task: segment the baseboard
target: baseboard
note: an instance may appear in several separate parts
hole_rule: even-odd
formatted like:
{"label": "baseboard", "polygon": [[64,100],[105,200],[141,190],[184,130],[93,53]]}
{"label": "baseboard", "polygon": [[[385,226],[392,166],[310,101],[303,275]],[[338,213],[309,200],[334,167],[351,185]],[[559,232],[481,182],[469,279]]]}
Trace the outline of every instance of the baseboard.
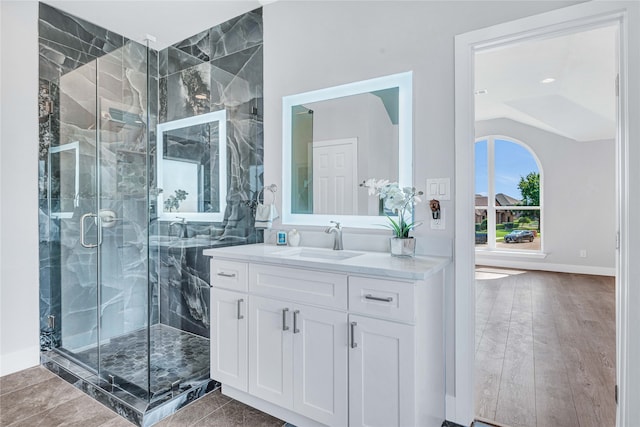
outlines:
{"label": "baseboard", "polygon": [[615,268],[582,265],[560,264],[516,260],[498,259],[490,257],[482,257],[476,256],[476,264],[484,266],[522,269],[527,270],[535,270],[557,272],[592,275],[609,276],[615,276],[616,272]]}
{"label": "baseboard", "polygon": [[445,394],[445,419],[448,420],[452,420],[456,418],[456,397],[449,394]]}
{"label": "baseboard", "polygon": [[0,376],[3,376],[29,368],[36,366],[40,364],[40,349],[38,345],[33,347],[27,348],[16,352],[0,355]]}
{"label": "baseboard", "polygon": [[317,427],[326,427],[325,425],[281,407],[234,388],[222,384],[221,390],[222,394],[232,398],[259,410],[282,420],[294,426]]}

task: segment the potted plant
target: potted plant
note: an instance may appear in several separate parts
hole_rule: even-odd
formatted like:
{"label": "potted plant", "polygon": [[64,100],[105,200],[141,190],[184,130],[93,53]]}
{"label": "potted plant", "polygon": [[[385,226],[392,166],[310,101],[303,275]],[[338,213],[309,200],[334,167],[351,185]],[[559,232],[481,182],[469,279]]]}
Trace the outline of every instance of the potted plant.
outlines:
{"label": "potted plant", "polygon": [[384,226],[392,230],[394,236],[390,238],[391,256],[414,256],[416,239],[408,235],[410,231],[423,223],[413,221],[413,208],[416,203],[421,201],[419,196],[425,194],[421,191],[417,191],[415,187],[404,187],[400,188],[398,182],[390,182],[387,180],[378,180],[372,178],[363,182],[361,186],[367,188],[369,195],[374,195],[379,197],[383,202],[385,211],[389,211],[395,213],[397,217],[393,217],[385,213],[390,223]]}

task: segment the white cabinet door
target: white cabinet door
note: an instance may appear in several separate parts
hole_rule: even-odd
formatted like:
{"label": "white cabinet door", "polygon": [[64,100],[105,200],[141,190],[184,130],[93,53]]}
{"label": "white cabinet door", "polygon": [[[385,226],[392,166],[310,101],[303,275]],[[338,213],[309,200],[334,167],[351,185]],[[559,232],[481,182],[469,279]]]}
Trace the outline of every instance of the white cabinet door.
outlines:
{"label": "white cabinet door", "polygon": [[212,288],[211,297],[211,351],[211,378],[243,391],[248,391],[247,326],[247,294]]}
{"label": "white cabinet door", "polygon": [[292,311],[293,358],[294,398],[293,407],[294,411],[329,426],[347,426],[348,369],[348,357],[347,314],[335,311],[296,304]]}
{"label": "white cabinet door", "polygon": [[402,427],[415,425],[414,332],[413,326],[354,315],[349,315],[350,328],[349,373],[349,427]]}
{"label": "white cabinet door", "polygon": [[249,393],[270,402],[286,408],[292,408],[292,389],[293,385],[292,372],[292,358],[291,303],[286,303],[276,300],[252,296],[249,305],[249,318],[251,323],[249,329]]}

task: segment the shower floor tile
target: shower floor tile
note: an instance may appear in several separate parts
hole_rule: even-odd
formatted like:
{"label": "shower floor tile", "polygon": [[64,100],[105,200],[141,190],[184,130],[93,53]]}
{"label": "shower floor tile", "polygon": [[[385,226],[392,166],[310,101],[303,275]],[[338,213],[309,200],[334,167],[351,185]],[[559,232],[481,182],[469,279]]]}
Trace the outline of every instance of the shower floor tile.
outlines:
{"label": "shower floor tile", "polygon": [[[145,329],[114,338],[100,347],[101,357],[101,373],[115,375],[117,383],[128,383],[146,391],[149,378],[151,382],[149,389],[153,395],[163,393],[171,388],[171,384],[177,381],[188,382],[209,378],[209,339],[205,338],[161,324],[150,327],[150,346],[147,346],[148,337]],[[97,353],[94,348],[76,354],[77,358],[90,366],[97,366]],[[148,357],[150,357],[150,372],[147,371]]]}

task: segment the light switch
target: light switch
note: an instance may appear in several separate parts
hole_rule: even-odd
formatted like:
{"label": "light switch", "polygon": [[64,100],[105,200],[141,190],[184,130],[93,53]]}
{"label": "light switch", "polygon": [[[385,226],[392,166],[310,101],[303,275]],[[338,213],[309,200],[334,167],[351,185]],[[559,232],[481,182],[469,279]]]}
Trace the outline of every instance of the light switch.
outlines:
{"label": "light switch", "polygon": [[438,189],[438,184],[434,182],[430,184],[429,189],[429,194],[436,194]]}
{"label": "light switch", "polygon": [[440,178],[438,179],[427,179],[426,187],[427,189],[427,199],[447,200],[451,200],[450,187],[450,178]]}

